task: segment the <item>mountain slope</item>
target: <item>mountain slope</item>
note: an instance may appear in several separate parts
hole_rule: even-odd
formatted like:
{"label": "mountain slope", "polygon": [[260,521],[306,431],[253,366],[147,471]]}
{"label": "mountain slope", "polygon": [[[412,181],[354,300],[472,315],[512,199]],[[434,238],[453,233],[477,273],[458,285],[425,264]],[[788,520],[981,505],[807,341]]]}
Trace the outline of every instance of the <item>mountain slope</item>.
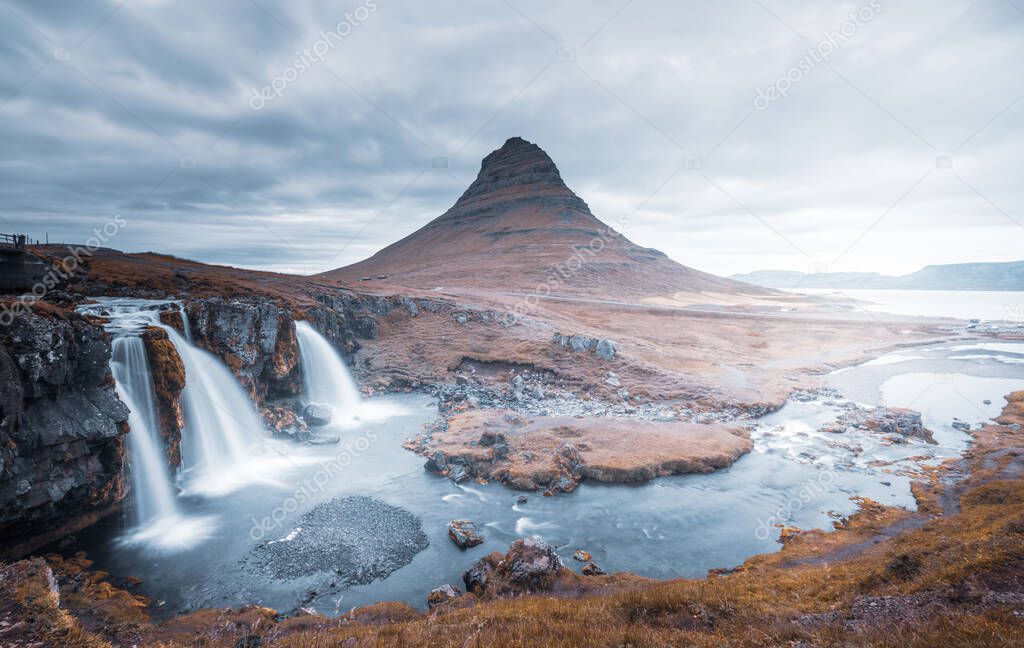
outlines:
{"label": "mountain slope", "polygon": [[679,292],[706,292],[762,295],[773,292],[695,270],[672,261],[661,252],[636,245],[594,217],[587,205],[566,186],[551,158],[535,144],[514,137],[484,159],[476,179],[451,209],[419,230],[361,262],[323,274],[328,278],[349,282],[386,275],[386,284],[425,289],[440,287],[466,287],[493,290],[613,298],[670,295]]}
{"label": "mountain slope", "polygon": [[970,263],[927,266],[917,272],[900,276],[889,276],[876,273],[843,273],[811,274],[789,271],[762,271],[733,275],[732,279],[772,288],[791,289],[798,286],[802,288],[952,290],[1024,291],[1024,261],[996,263]]}

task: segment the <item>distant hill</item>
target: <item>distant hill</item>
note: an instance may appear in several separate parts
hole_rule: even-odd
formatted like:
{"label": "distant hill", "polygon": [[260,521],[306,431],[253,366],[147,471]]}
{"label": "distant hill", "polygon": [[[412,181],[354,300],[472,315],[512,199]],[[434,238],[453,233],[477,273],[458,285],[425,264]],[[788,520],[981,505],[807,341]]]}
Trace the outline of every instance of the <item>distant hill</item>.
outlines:
{"label": "distant hill", "polygon": [[900,276],[891,276],[874,273],[841,273],[811,274],[789,271],[761,271],[731,275],[731,279],[770,288],[790,289],[799,288],[951,290],[1024,291],[1024,261],[997,263],[971,263],[927,266],[917,272]]}
{"label": "distant hill", "polygon": [[484,158],[477,178],[449,210],[415,232],[361,262],[320,275],[350,283],[369,281],[378,284],[426,289],[437,287],[464,287],[503,291],[526,291],[540,294],[579,295],[603,299],[696,293],[771,295],[773,291],[720,277],[678,264],[658,250],[642,247],[615,233],[593,215],[585,202],[565,185],[554,162],[540,147],[516,136]]}

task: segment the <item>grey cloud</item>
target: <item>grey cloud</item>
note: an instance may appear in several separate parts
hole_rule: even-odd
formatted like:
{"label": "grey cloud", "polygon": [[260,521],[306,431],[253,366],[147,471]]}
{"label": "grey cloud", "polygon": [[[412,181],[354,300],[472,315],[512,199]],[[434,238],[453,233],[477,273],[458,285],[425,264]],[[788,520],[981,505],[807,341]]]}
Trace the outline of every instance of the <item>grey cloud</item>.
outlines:
{"label": "grey cloud", "polygon": [[[527,0],[468,3],[377,0],[377,11],[259,112],[248,108],[253,89],[266,86],[360,2],[136,1],[40,2],[8,0],[0,10],[0,138],[0,227],[77,241],[118,212],[131,224],[111,244],[130,251],[154,250],[216,263],[296,271],[318,270],[355,261],[414,230],[450,206],[475,175],[481,157],[514,134],[536,141],[554,157],[565,178],[602,218],[632,213],[631,237],[696,267],[724,274],[771,266],[805,270],[807,258],[781,240],[780,233],[815,257],[835,258],[887,210],[889,214],[844,257],[842,269],[902,272],[926,263],[1017,259],[1023,234],[1022,168],[1024,15],[1010,3],[982,2],[939,6],[919,0],[881,3],[882,12],[765,111],[754,109],[755,93],[785,74],[827,30],[836,30],[864,1],[828,5],[794,0],[760,3],[742,0],[696,5],[652,0],[555,3]],[[683,169],[687,154],[702,156],[701,169]],[[951,153],[954,169],[937,169],[935,159]],[[447,156],[448,169],[429,168],[432,156]],[[54,60],[57,47],[72,48],[71,61]],[[558,61],[559,48],[571,48],[575,61]],[[183,155],[196,158],[196,168],[178,166]]]}

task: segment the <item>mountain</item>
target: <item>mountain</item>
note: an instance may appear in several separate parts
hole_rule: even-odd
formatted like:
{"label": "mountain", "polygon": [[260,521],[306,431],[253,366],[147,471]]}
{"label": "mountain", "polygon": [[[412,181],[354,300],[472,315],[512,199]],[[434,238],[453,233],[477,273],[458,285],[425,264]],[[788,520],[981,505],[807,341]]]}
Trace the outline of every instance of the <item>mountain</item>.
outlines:
{"label": "mountain", "polygon": [[995,263],[970,263],[927,266],[917,272],[900,276],[891,276],[874,273],[843,273],[811,274],[789,271],[762,271],[732,275],[731,279],[771,288],[789,289],[798,288],[948,290],[1024,291],[1024,261]]}
{"label": "mountain", "polygon": [[447,212],[412,234],[356,264],[324,273],[325,277],[346,282],[365,281],[425,289],[452,287],[547,294],[616,298],[703,292],[762,295],[774,292],[709,274],[678,264],[659,251],[638,246],[594,217],[586,203],[566,186],[554,162],[539,146],[516,136],[484,158],[477,178]]}

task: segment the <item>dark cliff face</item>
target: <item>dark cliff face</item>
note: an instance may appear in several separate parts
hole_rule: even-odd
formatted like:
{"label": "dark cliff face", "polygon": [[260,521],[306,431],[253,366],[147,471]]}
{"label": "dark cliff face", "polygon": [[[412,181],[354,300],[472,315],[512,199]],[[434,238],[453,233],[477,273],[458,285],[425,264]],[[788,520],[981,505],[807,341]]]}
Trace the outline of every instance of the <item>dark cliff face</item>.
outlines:
{"label": "dark cliff face", "polygon": [[[258,404],[299,396],[303,390],[300,361],[300,354],[295,327],[296,319],[305,319],[332,343],[348,362],[359,347],[357,338],[370,339],[378,334],[373,301],[351,296],[320,295],[316,300],[321,304],[298,312],[268,299],[249,297],[237,299],[209,298],[187,301],[186,310],[194,343],[223,359]],[[176,322],[164,321],[177,329]]]}
{"label": "dark cliff face", "polygon": [[187,301],[186,310],[194,343],[220,357],[239,378],[245,388],[259,404],[271,399],[295,396],[301,391],[301,375],[294,323],[289,310],[270,301],[257,298],[234,299],[209,298]]}
{"label": "dark cliff face", "polygon": [[0,328],[0,463],[0,545],[11,555],[23,553],[86,526],[114,508],[126,494],[122,474],[128,411],[116,394],[109,366],[111,352],[110,339],[101,327],[74,313],[47,310],[19,315],[10,326]]}

